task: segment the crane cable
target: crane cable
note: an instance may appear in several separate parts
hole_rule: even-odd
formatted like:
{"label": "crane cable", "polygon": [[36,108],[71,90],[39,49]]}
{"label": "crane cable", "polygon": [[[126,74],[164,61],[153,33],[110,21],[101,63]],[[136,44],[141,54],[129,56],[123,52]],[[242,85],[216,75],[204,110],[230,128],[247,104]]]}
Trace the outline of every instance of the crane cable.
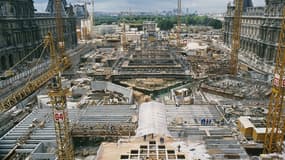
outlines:
{"label": "crane cable", "polygon": [[[44,50],[48,47],[45,45],[41,53],[39,59],[38,57],[38,61],[37,61],[35,66],[37,66],[39,63],[42,57],[44,52],[46,51]],[[30,75],[26,84],[26,86],[29,85],[32,78],[35,72],[31,72],[33,73]]]}
{"label": "crane cable", "polygon": [[37,47],[30,52],[24,57],[19,61],[11,67],[9,67],[11,68],[7,70],[11,70],[15,67],[22,62],[32,54],[44,44],[44,42],[41,42]]}

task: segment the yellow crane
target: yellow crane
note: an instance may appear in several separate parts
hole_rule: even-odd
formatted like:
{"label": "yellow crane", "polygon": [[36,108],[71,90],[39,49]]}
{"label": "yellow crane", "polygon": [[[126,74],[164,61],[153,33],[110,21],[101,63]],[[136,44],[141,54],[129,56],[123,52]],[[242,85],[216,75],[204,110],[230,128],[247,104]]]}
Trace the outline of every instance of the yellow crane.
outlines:
{"label": "yellow crane", "polygon": [[126,21],[127,21],[124,14],[127,14],[125,15],[129,16],[132,14],[128,11],[124,12],[121,12],[120,23],[123,23],[121,36],[121,42],[123,49],[123,51],[127,51],[128,47],[127,49],[128,41],[127,43],[126,28]]}
{"label": "yellow crane", "polygon": [[281,29],[279,39],[278,48],[276,56],[276,60],[274,73],[274,77],[272,87],[272,93],[270,99],[268,113],[266,119],[266,131],[264,143],[264,153],[275,153],[273,152],[281,153],[283,148],[283,144],[285,133],[285,112],[284,103],[285,89],[284,91],[285,85],[284,71],[285,63],[285,7],[284,5],[283,11],[283,15],[281,25]]}
{"label": "yellow crane", "polygon": [[126,31],[125,21],[124,19],[123,25],[123,29],[121,37],[122,40],[120,41],[122,41],[123,51],[126,51],[127,49],[127,44]]}
{"label": "yellow crane", "polygon": [[[61,60],[59,58],[56,54],[54,45],[54,41],[52,37],[51,33],[48,33],[43,42],[38,47],[34,49],[34,51],[38,49],[40,46],[44,46],[40,57],[42,57],[42,55],[47,48],[49,49],[50,56],[51,60],[50,69],[45,73],[34,80],[30,81],[23,87],[18,90],[14,93],[9,96],[0,103],[5,105],[4,106],[4,107],[1,106],[1,111],[4,111],[8,109],[15,104],[16,104],[23,99],[38,89],[56,75],[58,77],[61,70],[63,70],[69,67],[70,65],[69,59],[66,57]],[[61,95],[59,98],[56,94],[61,91],[53,89],[49,94],[52,98],[51,103],[53,106],[53,111],[55,109],[57,104],[57,100],[63,100],[65,96]],[[26,142],[25,141],[21,141],[13,148],[13,152],[9,153],[6,158],[11,157],[14,152],[14,150],[22,144]],[[29,53],[26,57],[27,57],[34,52],[32,51],[33,52]],[[68,119],[64,122],[68,123]],[[60,129],[55,130],[60,132]],[[61,104],[62,107],[65,104]],[[55,125],[58,124],[55,121]],[[28,137],[27,135],[23,137]],[[64,90],[65,92],[68,90]],[[71,153],[73,152],[69,152],[67,153]],[[64,126],[63,124],[61,127]],[[61,135],[63,135],[62,132]]]}
{"label": "yellow crane", "polygon": [[231,47],[231,52],[230,57],[231,55],[230,62],[230,73],[233,75],[237,75],[238,69],[238,53],[240,46],[240,38],[241,24],[241,20],[243,9],[243,0],[235,0],[235,6],[233,22],[232,42]]}
{"label": "yellow crane", "polygon": [[66,105],[66,95],[69,89],[63,89],[61,83],[61,72],[67,68],[71,67],[70,59],[66,56],[65,52],[62,21],[61,14],[62,11],[61,0],[56,0],[55,6],[56,8],[56,27],[57,35],[58,49],[59,57],[56,53],[55,45],[54,44],[54,40],[51,33],[48,33],[43,42],[31,52],[23,58],[25,59],[35,51],[41,47],[43,48],[40,58],[47,48],[49,48],[49,51],[51,60],[50,69],[45,73],[40,76],[34,80],[31,80],[31,76],[27,84],[23,87],[19,89],[0,102],[0,109],[2,112],[9,109],[30,95],[38,89],[52,78],[55,77],[51,86],[51,90],[48,94],[51,100],[52,109],[56,135],[57,149],[57,156],[59,160],[73,160],[74,158],[73,150],[70,131],[69,126],[69,122],[67,110]]}
{"label": "yellow crane", "polygon": [[92,0],[91,3],[91,15],[90,20],[91,18],[91,25],[90,23],[91,26],[90,27],[92,31],[93,25],[95,26],[95,22],[94,13],[95,15],[94,9],[95,7],[94,6],[95,0]]}
{"label": "yellow crane", "polygon": [[63,89],[61,83],[61,72],[67,68],[71,67],[70,59],[66,56],[65,51],[63,31],[63,26],[61,14],[62,12],[62,7],[61,0],[55,0],[56,16],[56,24],[58,51],[59,55],[56,54],[56,48],[55,50],[54,40],[51,33],[46,36],[43,42],[25,57],[24,59],[30,55],[42,46],[43,48],[40,58],[44,52],[46,48],[49,48],[50,57],[51,59],[50,69],[45,73],[33,80],[30,79],[26,85],[10,95],[6,98],[0,102],[0,109],[2,112],[7,110],[11,108],[18,103],[30,95],[38,89],[52,78],[53,78],[53,82],[51,86],[51,90],[48,94],[51,100],[51,104],[52,106],[56,137],[57,147],[57,156],[59,160],[74,160],[74,155],[71,137],[71,133],[69,127],[69,122],[67,109],[66,102],[66,96],[69,89]]}
{"label": "yellow crane", "polygon": [[[61,0],[55,0],[56,16],[56,24],[57,40],[58,46],[57,44],[59,55],[59,59],[56,59],[56,67],[57,73],[52,83],[50,92],[48,94],[50,98],[53,112],[53,116],[56,136],[57,148],[57,158],[60,160],[74,160],[74,152],[72,143],[71,132],[69,124],[69,119],[68,115],[66,97],[69,89],[63,89],[61,81],[61,72],[62,72],[60,64],[67,63],[68,59],[65,53],[64,37],[62,17],[61,13],[63,8]],[[54,45],[50,45],[54,47],[50,49],[50,53],[55,53]]]}
{"label": "yellow crane", "polygon": [[181,29],[181,16],[182,12],[181,5],[181,0],[178,0],[178,4],[177,15],[177,33],[176,31],[177,39],[176,37],[177,43],[177,47],[180,47],[181,45],[181,41],[180,43],[181,39],[180,35]]}
{"label": "yellow crane", "polygon": [[[54,63],[51,55],[51,63],[50,68],[49,70],[38,77],[36,79],[32,80],[32,75],[28,78],[28,82],[26,84],[4,98],[0,101],[0,112],[4,112],[10,109],[29,96],[41,87],[46,83],[53,77],[55,76],[57,72],[55,71],[53,67]],[[11,70],[31,55],[37,50],[42,47],[43,47],[40,57],[42,57],[43,54],[48,45],[46,40],[41,43],[33,50],[29,53],[21,60],[17,63],[11,68],[7,71],[6,70],[6,74],[13,75],[15,73]],[[69,68],[71,64],[70,64],[68,59],[66,58],[65,57],[64,63],[61,64],[63,70]]]}

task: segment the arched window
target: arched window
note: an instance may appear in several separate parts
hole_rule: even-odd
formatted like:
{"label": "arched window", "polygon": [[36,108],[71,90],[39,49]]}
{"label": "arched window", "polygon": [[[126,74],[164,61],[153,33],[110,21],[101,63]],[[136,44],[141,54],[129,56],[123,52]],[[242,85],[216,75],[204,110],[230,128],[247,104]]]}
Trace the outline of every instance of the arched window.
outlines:
{"label": "arched window", "polygon": [[0,67],[2,70],[6,70],[7,69],[6,62],[6,57],[4,56],[2,56],[0,60],[1,64],[0,63]]}
{"label": "arched window", "polygon": [[9,61],[9,65],[12,66],[13,66],[14,62],[13,55],[11,53],[8,57]]}
{"label": "arched window", "polygon": [[3,3],[0,3],[0,16],[1,16],[5,15],[3,14],[4,8],[4,7]]}

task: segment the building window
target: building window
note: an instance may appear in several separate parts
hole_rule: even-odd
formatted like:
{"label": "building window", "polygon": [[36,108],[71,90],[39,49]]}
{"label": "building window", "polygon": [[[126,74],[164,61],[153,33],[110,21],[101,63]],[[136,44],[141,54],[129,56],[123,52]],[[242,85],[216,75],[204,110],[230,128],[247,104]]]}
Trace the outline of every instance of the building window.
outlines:
{"label": "building window", "polygon": [[10,12],[13,16],[14,15],[14,11],[15,11],[14,7],[12,7],[10,8]]}

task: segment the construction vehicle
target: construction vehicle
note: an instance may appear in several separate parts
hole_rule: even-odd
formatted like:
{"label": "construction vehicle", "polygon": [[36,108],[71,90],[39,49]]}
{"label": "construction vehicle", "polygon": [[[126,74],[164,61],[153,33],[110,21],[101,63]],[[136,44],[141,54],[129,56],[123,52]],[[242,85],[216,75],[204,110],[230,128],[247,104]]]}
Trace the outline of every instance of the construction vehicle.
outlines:
{"label": "construction vehicle", "polygon": [[264,151],[263,151],[265,154],[277,152],[275,153],[281,153],[284,148],[284,144],[283,144],[285,133],[285,112],[284,103],[285,89],[284,91],[285,85],[284,73],[285,65],[285,8],[283,5],[283,15],[281,25],[281,29],[279,39],[278,47],[276,56],[276,60],[274,74],[274,78],[272,84],[272,92],[270,98],[268,112],[266,119],[266,130],[264,144]]}
{"label": "construction vehicle", "polygon": [[14,71],[12,70],[9,70],[5,71],[3,75],[0,76],[0,80],[5,80],[10,78],[16,75]]}
{"label": "construction vehicle", "polygon": [[5,76],[6,77],[11,77],[15,76],[15,72],[12,70],[7,70],[7,72],[6,70],[4,74]]}
{"label": "construction vehicle", "polygon": [[232,42],[231,47],[231,52],[230,57],[231,55],[230,62],[230,73],[233,75],[237,75],[238,69],[238,54],[240,46],[240,38],[241,24],[241,20],[243,9],[243,0],[235,0],[235,8],[233,22]]}

